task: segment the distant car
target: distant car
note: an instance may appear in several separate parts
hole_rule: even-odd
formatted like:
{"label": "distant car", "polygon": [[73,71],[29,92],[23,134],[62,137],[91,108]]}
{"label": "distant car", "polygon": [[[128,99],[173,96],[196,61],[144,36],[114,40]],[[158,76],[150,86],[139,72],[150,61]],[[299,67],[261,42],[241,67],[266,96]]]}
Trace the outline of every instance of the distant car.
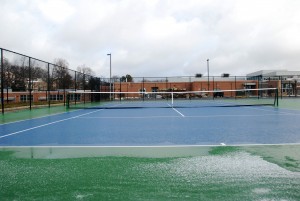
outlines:
{"label": "distant car", "polygon": [[215,98],[218,97],[224,97],[224,92],[214,92],[213,95]]}

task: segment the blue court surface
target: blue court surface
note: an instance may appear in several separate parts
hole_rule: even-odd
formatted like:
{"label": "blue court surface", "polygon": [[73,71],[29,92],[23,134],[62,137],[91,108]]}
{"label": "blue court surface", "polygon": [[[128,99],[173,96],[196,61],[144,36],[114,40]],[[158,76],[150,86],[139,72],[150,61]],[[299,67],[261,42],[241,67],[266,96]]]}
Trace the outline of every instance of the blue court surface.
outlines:
{"label": "blue court surface", "polygon": [[300,143],[299,127],[300,117],[300,111],[284,109],[270,106],[262,106],[218,107],[178,107],[176,108],[168,107],[143,107],[123,108],[116,104],[103,109],[82,109],[45,117],[4,124],[0,125],[0,146],[167,146],[190,145],[218,145],[222,144],[231,145],[268,144],[295,144]]}

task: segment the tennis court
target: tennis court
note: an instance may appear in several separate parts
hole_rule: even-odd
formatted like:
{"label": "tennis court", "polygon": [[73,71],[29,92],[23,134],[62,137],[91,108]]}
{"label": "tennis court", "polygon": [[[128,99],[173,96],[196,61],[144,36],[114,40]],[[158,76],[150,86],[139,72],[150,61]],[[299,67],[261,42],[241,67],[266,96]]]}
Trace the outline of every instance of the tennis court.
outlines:
{"label": "tennis court", "polygon": [[184,100],[176,102],[163,100],[155,101],[116,102],[102,103],[97,106],[89,107],[88,109],[76,110],[56,115],[5,124],[1,125],[0,146],[7,146],[124,146],[147,146],[188,145],[218,145],[281,144],[287,144],[300,142],[298,122],[300,122],[300,115],[298,111],[282,109],[272,106],[242,104],[238,105],[227,100],[201,100],[196,101]]}
{"label": "tennis court", "polygon": [[[130,105],[118,101],[84,109],[68,110],[62,113],[1,124],[0,131],[1,160],[0,165],[2,182],[0,196],[8,200],[55,200],[59,199],[70,200],[202,200],[300,200],[300,176],[300,137],[299,133],[300,109],[259,105],[251,106],[244,104],[235,107],[217,99],[212,101],[201,101],[200,105],[190,101],[183,101],[175,107],[167,101],[151,102],[135,102]],[[295,99],[296,104],[300,101]]]}

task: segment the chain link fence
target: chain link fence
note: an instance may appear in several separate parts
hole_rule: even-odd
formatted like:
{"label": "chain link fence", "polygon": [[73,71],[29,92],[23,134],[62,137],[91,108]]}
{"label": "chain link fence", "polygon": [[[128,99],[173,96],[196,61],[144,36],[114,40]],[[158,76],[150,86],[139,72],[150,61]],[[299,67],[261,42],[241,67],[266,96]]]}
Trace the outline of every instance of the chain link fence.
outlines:
{"label": "chain link fence", "polygon": [[99,91],[101,79],[97,77],[89,75],[69,69],[68,68],[38,59],[2,48],[0,48],[1,54],[1,80],[1,111],[3,112],[18,109],[24,109],[28,108],[30,109],[38,107],[48,107],[60,105],[66,105],[67,92],[71,90],[74,91]]}
{"label": "chain link fence", "polygon": [[[38,59],[5,49],[1,48],[1,107],[2,113],[18,108],[32,108],[45,106],[66,105],[68,91],[91,92],[140,92],[144,92],[179,91],[202,91],[225,90],[253,89],[272,88],[278,88],[279,97],[297,97],[300,91],[300,86],[299,77],[287,76],[274,76],[270,77],[256,76],[249,77],[245,76],[231,76],[227,74],[220,76],[212,76],[208,77],[197,74],[194,76],[156,77],[132,77],[128,75],[121,77],[105,78],[101,78],[89,75]],[[92,98],[99,99],[108,99],[125,98],[120,95],[115,98],[116,94],[110,95],[106,93]],[[85,101],[86,96],[81,97],[71,96],[72,101]],[[226,96],[234,97],[239,95],[233,92],[228,92]],[[264,94],[255,94],[257,95],[264,96]]]}

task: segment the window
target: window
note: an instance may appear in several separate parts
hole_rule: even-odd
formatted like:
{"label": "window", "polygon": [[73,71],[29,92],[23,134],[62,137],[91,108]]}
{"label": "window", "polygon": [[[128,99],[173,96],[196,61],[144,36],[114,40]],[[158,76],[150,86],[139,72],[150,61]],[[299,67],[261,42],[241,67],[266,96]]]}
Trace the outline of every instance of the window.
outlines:
{"label": "window", "polygon": [[152,87],[152,92],[158,92],[158,87]]}
{"label": "window", "polygon": [[146,89],[144,87],[143,89],[139,89],[139,91],[141,95],[145,93],[146,91]]}
{"label": "window", "polygon": [[64,96],[62,95],[58,95],[54,94],[56,95],[50,95],[50,100],[53,101],[62,101]]}
{"label": "window", "polygon": [[20,95],[20,101],[22,102],[26,102],[31,100],[32,102],[33,98],[33,95]]}
{"label": "window", "polygon": [[76,101],[74,100],[79,101],[80,101],[81,97],[81,95],[79,94],[70,94],[70,98],[69,96],[71,102],[72,101]]}

